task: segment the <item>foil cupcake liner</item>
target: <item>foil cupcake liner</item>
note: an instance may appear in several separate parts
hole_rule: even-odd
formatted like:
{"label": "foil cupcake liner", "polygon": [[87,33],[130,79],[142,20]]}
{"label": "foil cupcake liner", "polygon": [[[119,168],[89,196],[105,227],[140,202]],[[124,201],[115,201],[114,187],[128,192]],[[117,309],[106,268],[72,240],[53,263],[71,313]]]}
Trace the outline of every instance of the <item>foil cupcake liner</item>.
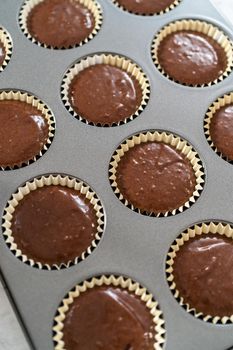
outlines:
{"label": "foil cupcake liner", "polygon": [[96,286],[108,285],[106,286],[112,285],[116,287],[120,287],[134,293],[145,303],[145,307],[149,309],[150,313],[153,317],[154,326],[155,334],[154,341],[155,339],[154,350],[161,350],[164,348],[165,338],[165,333],[164,322],[162,313],[159,308],[158,303],[148,291],[138,283],[133,281],[129,278],[127,278],[120,276],[116,276],[112,275],[108,276],[103,275],[99,277],[94,277],[79,284],[74,287],[65,297],[62,301],[58,309],[54,319],[53,335],[54,349],[57,350],[65,350],[65,345],[63,339],[63,329],[64,325],[63,323],[70,305],[73,303],[74,299],[78,297],[81,293],[85,293],[86,290],[93,288]]}
{"label": "foil cupcake liner", "polygon": [[232,93],[222,96],[224,97],[219,97],[209,108],[205,116],[204,123],[204,131],[207,141],[210,146],[218,156],[219,156],[226,161],[232,164],[233,164],[233,160],[230,160],[228,157],[221,153],[215,145],[211,138],[210,131],[210,127],[212,119],[217,111],[222,107],[226,106],[232,103],[233,103],[233,91]]}
{"label": "foil cupcake liner", "polygon": [[[23,262],[29,265],[29,266],[47,270],[58,270],[72,266],[86,259],[97,246],[100,241],[104,231],[105,223],[104,210],[100,200],[95,192],[84,182],[72,177],[63,175],[48,175],[39,177],[27,182],[22,186],[18,188],[17,192],[14,193],[8,202],[4,210],[3,221],[2,225],[4,238],[7,245],[13,254]],[[50,264],[44,264],[29,258],[19,249],[14,241],[14,237],[11,228],[11,222],[16,207],[23,198],[32,191],[45,186],[51,186],[53,185],[59,185],[70,188],[73,188],[86,197],[92,205],[96,213],[97,223],[97,230],[95,237],[90,246],[72,261],[58,265],[56,264],[48,265]]]}
{"label": "foil cupcake liner", "polygon": [[151,16],[162,15],[169,12],[177,7],[182,1],[183,0],[174,0],[172,4],[169,6],[165,8],[165,9],[155,13],[147,14],[146,13],[144,14],[137,13],[129,10],[122,5],[116,0],[112,0],[115,5],[122,10],[130,13],[135,15],[142,16]]}
{"label": "foil cupcake liner", "polygon": [[5,49],[5,58],[2,64],[1,66],[0,64],[0,72],[3,71],[8,64],[11,58],[13,47],[13,43],[10,35],[7,31],[7,30],[2,27],[0,27],[0,41],[3,45]]}
{"label": "foil cupcake liner", "polygon": [[[61,87],[61,94],[62,100],[66,108],[70,114],[79,120],[89,125],[105,127],[117,126],[125,124],[131,121],[140,115],[146,106],[149,100],[150,92],[150,88],[149,81],[145,74],[142,70],[137,64],[126,58],[121,56],[110,54],[94,54],[96,55],[86,57],[82,59],[78,62],[71,66],[67,71],[63,79]],[[107,124],[103,125],[98,123],[97,124],[89,121],[76,113],[72,107],[69,101],[69,87],[74,77],[78,75],[80,72],[89,67],[98,64],[106,64],[117,67],[125,71],[133,76],[139,83],[141,87],[142,91],[142,99],[141,104],[136,112],[132,115],[126,118],[122,121],[114,123],[111,125]]]}
{"label": "foil cupcake liner", "polygon": [[233,239],[233,228],[230,224],[219,222],[202,222],[204,223],[199,223],[189,228],[182,233],[178,237],[171,246],[167,256],[166,265],[166,275],[168,284],[171,291],[175,298],[178,302],[187,312],[191,314],[197,318],[209,323],[216,324],[226,324],[233,323],[233,315],[230,317],[226,316],[224,317],[205,315],[189,305],[190,304],[185,303],[183,298],[180,294],[178,290],[176,289],[176,285],[174,280],[173,269],[174,260],[181,246],[182,246],[191,238],[202,235],[209,234],[215,234],[217,233]]}
{"label": "foil cupcake liner", "polygon": [[[156,217],[162,217],[173,216],[179,213],[183,212],[196,202],[200,195],[203,189],[204,183],[204,171],[203,167],[202,162],[197,153],[193,148],[187,141],[182,139],[179,137],[167,132],[153,131],[149,131],[133,135],[129,138],[124,140],[119,146],[114,153],[110,161],[109,170],[109,178],[111,186],[115,194],[118,198],[125,206],[138,213],[149,216]],[[123,195],[118,187],[116,175],[118,165],[121,159],[128,150],[136,145],[143,143],[149,142],[153,141],[160,142],[170,145],[174,147],[179,151],[186,156],[192,166],[195,173],[196,181],[195,190],[192,196],[185,204],[178,208],[172,211],[168,211],[165,213],[159,213],[149,212],[143,211],[135,207],[125,199]]]}
{"label": "foil cupcake liner", "polygon": [[[152,58],[157,69],[168,79],[181,85],[195,87],[206,87],[214,85],[224,80],[231,73],[233,66],[233,46],[232,42],[224,32],[217,27],[207,22],[199,20],[186,19],[184,20],[179,20],[171,23],[162,28],[156,36],[153,41],[152,46]],[[161,42],[170,34],[176,32],[183,30],[190,30],[199,32],[204,34],[215,40],[224,50],[226,55],[227,61],[227,65],[226,69],[222,75],[213,81],[207,84],[199,84],[195,85],[191,84],[181,83],[177,81],[167,74],[161,66],[158,57],[158,49]]]}
{"label": "foil cupcake liner", "polygon": [[19,24],[22,31],[27,38],[31,41],[39,46],[50,49],[64,50],[82,46],[92,40],[98,33],[101,28],[103,20],[102,11],[101,7],[96,0],[76,0],[81,4],[87,7],[92,13],[95,19],[95,26],[92,32],[89,36],[79,43],[75,45],[70,45],[72,46],[62,48],[54,46],[48,45],[39,41],[32,36],[28,30],[27,25],[27,20],[28,16],[33,8],[40,3],[45,0],[25,0],[20,10],[19,17]]}
{"label": "foil cupcake liner", "polygon": [[51,144],[55,134],[55,118],[52,112],[47,105],[43,103],[40,99],[26,92],[20,91],[8,90],[10,91],[0,91],[0,101],[7,100],[17,100],[22,102],[26,102],[26,103],[35,107],[40,111],[47,122],[49,130],[48,137],[47,141],[40,152],[27,162],[22,162],[17,165],[13,166],[0,167],[1,170],[11,170],[18,169],[22,167],[26,166],[36,161],[46,153]]}

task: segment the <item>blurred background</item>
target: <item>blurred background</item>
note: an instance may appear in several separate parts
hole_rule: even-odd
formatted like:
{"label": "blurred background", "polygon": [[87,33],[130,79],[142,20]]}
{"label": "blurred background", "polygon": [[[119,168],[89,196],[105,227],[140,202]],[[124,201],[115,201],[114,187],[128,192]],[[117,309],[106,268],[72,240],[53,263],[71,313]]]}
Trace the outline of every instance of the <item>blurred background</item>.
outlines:
{"label": "blurred background", "polygon": [[[211,0],[212,3],[217,7],[220,12],[225,15],[225,17],[233,23],[233,0]],[[204,1],[206,0],[202,0]]]}

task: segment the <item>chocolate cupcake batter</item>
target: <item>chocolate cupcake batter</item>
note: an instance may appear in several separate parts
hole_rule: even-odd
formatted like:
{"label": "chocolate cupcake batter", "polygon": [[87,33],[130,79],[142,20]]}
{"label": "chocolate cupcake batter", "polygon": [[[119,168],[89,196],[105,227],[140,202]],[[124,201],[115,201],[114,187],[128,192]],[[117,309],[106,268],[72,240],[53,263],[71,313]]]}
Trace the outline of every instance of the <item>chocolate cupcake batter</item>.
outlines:
{"label": "chocolate cupcake batter", "polygon": [[215,113],[211,120],[210,127],[210,135],[213,142],[218,151],[222,153],[226,157],[230,160],[233,160],[233,103],[222,107]]}
{"label": "chocolate cupcake batter", "polygon": [[49,132],[49,127],[47,121],[39,110],[28,103],[15,100],[2,100],[0,103],[0,163],[0,167],[12,167],[16,165],[20,166],[21,164],[30,160],[40,153],[47,141]]}
{"label": "chocolate cupcake batter", "polygon": [[111,126],[114,123],[122,121],[136,112],[141,104],[142,98],[142,90],[140,84],[134,77],[123,70],[114,66],[103,64],[96,64],[85,69],[76,76],[71,83],[69,91],[69,95],[70,103],[76,113],[85,119],[96,124],[107,125]]}
{"label": "chocolate cupcake batter", "polygon": [[233,239],[217,234],[201,234],[203,235],[192,238],[183,245],[177,253],[173,267],[174,282],[176,283],[176,288],[179,292],[180,296],[184,298],[184,302],[189,304],[193,308],[205,315],[217,316],[221,317],[233,315],[233,271],[232,267],[233,261]]}
{"label": "chocolate cupcake batter", "polygon": [[224,50],[217,41],[202,33],[188,30],[182,30],[170,34],[162,40],[158,48],[158,60],[165,73],[178,82],[183,84],[194,85],[200,85],[212,82],[221,76],[227,68],[227,58]]}
{"label": "chocolate cupcake batter", "polygon": [[67,263],[79,256],[90,246],[95,237],[97,230],[97,222],[96,213],[93,207],[85,196],[78,191],[67,187],[51,185],[42,187],[32,191],[21,200],[13,213],[12,226],[12,235],[17,246],[27,257],[43,264],[56,264]]}
{"label": "chocolate cupcake batter", "polygon": [[154,329],[153,318],[146,306],[136,295],[125,290],[112,286],[103,286],[99,287],[95,287],[86,291],[76,298],[66,314],[63,331],[64,336],[63,338],[66,350],[95,350],[99,349],[104,350],[153,350],[155,333]]}
{"label": "chocolate cupcake batter", "polygon": [[5,59],[6,53],[5,47],[4,46],[2,42],[0,42],[0,65],[1,67]]}
{"label": "chocolate cupcake batter", "polygon": [[123,155],[116,170],[116,182],[121,193],[125,199],[136,208],[149,213],[164,213],[178,208],[186,203],[194,192],[196,183],[195,173],[189,160],[180,152],[171,146],[163,143],[153,142],[147,142],[136,145]]}
{"label": "chocolate cupcake batter", "polygon": [[122,6],[127,10],[136,14],[145,15],[150,15],[158,13],[165,10],[171,6],[169,5],[174,4],[175,0],[118,0],[118,3]]}
{"label": "chocolate cupcake batter", "polygon": [[67,48],[78,44],[89,36],[92,32],[95,26],[95,20],[94,16],[90,10],[79,2],[79,0],[45,0],[33,8],[29,14],[27,20],[27,25],[29,33],[38,41],[49,46],[59,48]]}

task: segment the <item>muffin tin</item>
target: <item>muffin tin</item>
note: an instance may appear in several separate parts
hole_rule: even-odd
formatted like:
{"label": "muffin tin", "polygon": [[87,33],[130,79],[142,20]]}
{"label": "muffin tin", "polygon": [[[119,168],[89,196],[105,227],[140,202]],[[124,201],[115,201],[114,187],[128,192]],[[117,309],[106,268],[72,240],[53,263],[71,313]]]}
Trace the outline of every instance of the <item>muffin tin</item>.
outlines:
{"label": "muffin tin", "polygon": [[[232,41],[233,31],[208,1],[198,0],[194,1],[184,0],[175,8],[167,13],[155,16],[142,16],[134,15],[120,9],[110,0],[98,0],[103,12],[103,24],[96,37],[81,47],[64,50],[56,50],[40,47],[29,40],[20,29],[18,18],[23,1],[16,0],[0,1],[0,25],[8,31],[13,41],[13,52],[9,64],[0,75],[0,90],[8,89],[25,91],[41,99],[53,111],[56,121],[55,136],[48,151],[34,163],[20,169],[0,171],[0,206],[2,216],[7,202],[18,187],[34,177],[47,174],[67,174],[82,180],[89,184],[99,197],[103,205],[106,217],[106,224],[103,236],[98,246],[86,260],[71,267],[56,271],[48,271],[32,267],[16,258],[9,249],[2,235],[0,237],[0,262],[3,284],[10,298],[32,348],[38,350],[50,350],[54,349],[52,329],[57,308],[67,292],[80,282],[94,276],[114,274],[129,277],[146,287],[158,302],[165,321],[166,335],[165,350],[226,350],[233,345],[233,325],[216,325],[197,319],[180,306],[171,293],[166,278],[166,258],[171,245],[180,233],[197,222],[206,221],[232,222],[233,191],[232,186],[233,170],[232,165],[220,158],[210,147],[204,133],[204,119],[209,106],[218,98],[233,91],[233,76],[232,72],[225,80],[209,87],[195,88],[179,85],[163,76],[154,65],[151,55],[151,47],[153,39],[160,29],[170,22],[186,18],[198,19],[209,22],[223,30]],[[197,152],[204,166],[205,176],[204,189],[195,204],[184,212],[169,217],[159,218],[144,216],[133,211],[120,202],[113,192],[109,179],[109,164],[112,155],[123,140],[134,134],[149,130],[168,131],[188,141]],[[116,127],[97,127],[82,123],[69,113],[62,102],[61,87],[63,77],[68,68],[84,57],[98,53],[115,54],[128,58],[139,65],[148,77],[150,84],[150,98],[143,112],[134,120]]]}

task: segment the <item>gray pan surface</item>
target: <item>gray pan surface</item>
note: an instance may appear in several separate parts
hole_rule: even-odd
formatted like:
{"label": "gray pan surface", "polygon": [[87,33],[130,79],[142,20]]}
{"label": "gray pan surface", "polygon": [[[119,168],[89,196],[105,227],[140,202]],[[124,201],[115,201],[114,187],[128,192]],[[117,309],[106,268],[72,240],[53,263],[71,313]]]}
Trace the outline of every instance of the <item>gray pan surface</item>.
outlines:
{"label": "gray pan surface", "polygon": [[[26,167],[16,170],[0,172],[0,210],[2,214],[7,201],[19,186],[29,179],[42,174],[53,173],[69,174],[85,181],[95,190],[101,199],[105,209],[107,221],[103,239],[94,252],[83,262],[70,268],[59,271],[46,271],[33,268],[21,262],[11,253],[0,234],[0,265],[5,283],[33,346],[37,350],[53,350],[52,333],[53,319],[57,308],[64,295],[76,284],[94,275],[113,273],[128,276],[146,286],[158,301],[164,315],[166,330],[165,350],[225,350],[233,345],[233,325],[214,325],[196,319],[182,308],[173,297],[166,282],[165,263],[167,253],[172,242],[183,230],[197,222],[216,220],[231,222],[233,218],[233,166],[220,158],[209,146],[203,133],[203,119],[208,107],[218,97],[233,90],[233,74],[217,85],[205,88],[192,88],[179,85],[165,78],[154,66],[151,56],[151,43],[154,36],[161,27],[173,20],[187,18],[196,18],[212,22],[224,30],[232,40],[233,31],[210,3],[206,0],[183,0],[177,8],[164,15],[151,17],[136,16],[122,11],[113,4],[111,0],[99,0],[103,10],[103,25],[97,36],[84,46],[68,50],[51,50],[40,47],[28,40],[21,31],[18,22],[18,15],[22,0],[0,0],[0,24],[8,30],[13,40],[13,55],[7,67],[0,75],[0,89],[16,89],[28,91],[43,100],[54,112],[56,120],[56,134],[51,146],[45,155],[36,162]],[[206,174],[204,191],[199,199],[192,207],[181,214],[166,218],[153,218],[140,215],[125,207],[114,194],[109,184],[108,169],[111,156],[121,141],[132,134],[149,129],[168,130],[188,140],[198,152],[203,162]],[[108,128],[88,126],[72,117],[65,108],[60,97],[60,87],[63,74],[70,65],[82,57],[97,52],[111,52],[126,56],[138,63],[149,77],[151,88],[150,100],[144,112],[133,121],[123,126]]]}

